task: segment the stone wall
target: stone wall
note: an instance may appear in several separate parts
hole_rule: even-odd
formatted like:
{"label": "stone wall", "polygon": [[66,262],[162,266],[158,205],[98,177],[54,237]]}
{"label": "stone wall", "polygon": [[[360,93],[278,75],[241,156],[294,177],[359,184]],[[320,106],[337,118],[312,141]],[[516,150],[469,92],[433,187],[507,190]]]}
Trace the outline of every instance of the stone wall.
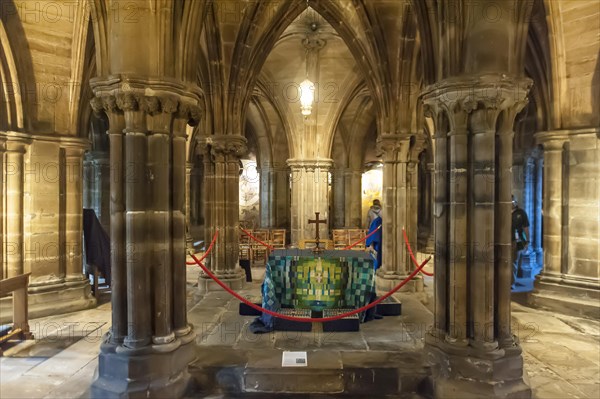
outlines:
{"label": "stone wall", "polygon": [[590,132],[570,137],[567,148],[565,163],[562,167],[567,170],[564,191],[567,196],[563,200],[565,216],[563,215],[567,235],[566,240],[566,261],[563,271],[572,276],[594,279],[598,285],[600,273],[600,141],[594,132]]}
{"label": "stone wall", "polygon": [[[83,277],[81,204],[81,189],[82,173],[81,162],[86,142],[78,139],[29,135],[10,132],[0,134],[6,139],[6,150],[3,175],[4,182],[2,196],[6,201],[6,210],[2,228],[4,232],[1,279],[30,272],[29,317],[37,317],[95,306],[95,299],[91,296],[89,282]],[[11,298],[5,298],[0,303],[1,322],[5,322],[5,316],[10,317]],[[73,150],[77,154],[72,158]]]}
{"label": "stone wall", "polygon": [[596,318],[600,318],[600,233],[600,186],[599,182],[600,166],[599,128],[566,130],[539,133],[536,138],[544,146],[543,245],[544,253],[544,270],[536,284],[536,289],[529,299],[532,304],[549,309]]}

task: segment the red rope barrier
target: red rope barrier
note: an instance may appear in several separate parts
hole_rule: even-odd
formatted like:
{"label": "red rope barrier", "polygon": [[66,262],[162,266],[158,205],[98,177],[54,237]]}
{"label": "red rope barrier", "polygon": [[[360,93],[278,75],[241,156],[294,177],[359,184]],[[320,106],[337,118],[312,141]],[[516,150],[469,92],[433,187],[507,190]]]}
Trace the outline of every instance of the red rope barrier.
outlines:
{"label": "red rope barrier", "polygon": [[383,227],[380,225],[379,227],[372,232],[363,238],[353,244],[350,245],[342,249],[343,250],[348,250],[359,244],[364,241],[365,241],[373,235],[379,230]]}
{"label": "red rope barrier", "polygon": [[274,250],[275,248],[267,244],[255,237],[247,231],[240,226],[239,228],[241,229],[243,233],[244,233],[252,239],[257,242],[264,246],[270,250]]}
{"label": "red rope barrier", "polygon": [[192,254],[190,252],[190,255],[208,276],[229,293],[244,303],[258,311],[265,313],[278,318],[292,321],[305,322],[324,322],[337,320],[354,315],[372,308],[380,303],[392,295],[400,289],[407,283],[414,278],[429,261],[431,256],[427,259],[404,280],[388,293],[371,303],[358,309],[337,316],[322,318],[300,318],[288,316],[265,309],[247,300],[234,291],[221,281],[203,264]]}
{"label": "red rope barrier", "polygon": [[[419,265],[417,261],[409,244],[407,234],[404,228],[403,229],[403,233],[406,244],[409,251],[410,256],[415,266],[418,266]],[[421,273],[427,276],[431,277],[435,274],[432,273],[429,273],[423,270],[421,270]]]}
{"label": "red rope barrier", "polygon": [[[200,262],[204,260],[209,254],[211,251],[215,243],[218,236],[219,232],[220,231],[216,230],[211,243],[208,248],[204,255],[200,258]],[[195,265],[198,263],[194,262],[186,262],[186,265]]]}

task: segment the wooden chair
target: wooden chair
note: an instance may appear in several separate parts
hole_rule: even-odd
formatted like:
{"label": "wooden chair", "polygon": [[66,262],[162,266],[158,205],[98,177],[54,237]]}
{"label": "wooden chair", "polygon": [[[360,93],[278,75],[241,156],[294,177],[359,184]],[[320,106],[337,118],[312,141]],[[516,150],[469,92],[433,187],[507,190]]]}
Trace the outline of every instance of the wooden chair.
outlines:
{"label": "wooden chair", "polygon": [[254,229],[254,222],[249,220],[240,220],[239,223],[240,227],[244,229],[249,231]]}
{"label": "wooden chair", "polygon": [[334,249],[342,249],[348,246],[349,245],[348,230],[342,229],[334,229],[332,232]]}
{"label": "wooden chair", "polygon": [[[12,293],[13,299],[13,322],[10,331],[5,335],[0,338],[0,344],[4,343],[16,337],[23,339],[33,339],[28,322],[28,286],[30,273],[25,274],[2,280],[0,280],[0,297],[4,297]],[[0,348],[0,355],[2,355],[2,351]]]}
{"label": "wooden chair", "polygon": [[[362,229],[349,229],[348,232],[348,236],[349,244],[347,245],[350,245],[362,239],[366,236],[366,230]],[[363,241],[352,248],[354,250],[365,250],[366,246],[364,241]]]}
{"label": "wooden chair", "polygon": [[[252,250],[251,258],[253,263],[257,261],[263,261],[266,263],[268,256],[269,251],[266,247],[259,243],[253,240],[251,246],[251,252]],[[268,244],[270,239],[269,234],[269,230],[260,229],[253,232],[254,237],[255,237],[261,241]]]}
{"label": "wooden chair", "polygon": [[271,230],[270,239],[270,244],[273,248],[278,249],[285,249],[286,239],[286,230],[284,229],[274,229],[276,230]]}
{"label": "wooden chair", "polygon": [[[239,243],[239,260],[247,260],[252,261],[251,239],[248,235],[241,231],[240,230]],[[252,234],[252,230],[248,232]]]}
{"label": "wooden chair", "polygon": [[[94,297],[98,298],[101,294],[110,292],[111,288],[110,287],[111,282],[107,280],[105,276],[102,275],[99,268],[95,265],[91,265],[93,272],[93,293]],[[104,285],[100,287],[100,277],[104,278]],[[89,275],[88,278],[89,280]]]}

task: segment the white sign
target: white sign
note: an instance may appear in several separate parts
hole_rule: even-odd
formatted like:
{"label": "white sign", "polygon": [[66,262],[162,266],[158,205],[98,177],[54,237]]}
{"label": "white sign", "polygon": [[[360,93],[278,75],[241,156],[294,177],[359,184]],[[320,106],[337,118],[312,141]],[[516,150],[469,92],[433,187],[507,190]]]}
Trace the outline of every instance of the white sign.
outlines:
{"label": "white sign", "polygon": [[282,367],[307,367],[307,352],[292,352],[284,351],[282,358]]}

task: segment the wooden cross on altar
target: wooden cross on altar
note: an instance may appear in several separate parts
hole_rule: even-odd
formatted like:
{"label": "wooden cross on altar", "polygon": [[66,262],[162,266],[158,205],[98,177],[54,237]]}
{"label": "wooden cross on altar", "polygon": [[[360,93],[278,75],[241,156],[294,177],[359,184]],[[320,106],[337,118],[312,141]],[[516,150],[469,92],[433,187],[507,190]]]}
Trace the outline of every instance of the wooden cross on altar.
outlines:
{"label": "wooden cross on altar", "polygon": [[312,220],[310,218],[308,222],[310,224],[316,224],[316,229],[315,236],[316,246],[313,251],[314,252],[321,252],[322,250],[319,245],[320,243],[320,233],[319,235],[320,224],[326,224],[328,220],[322,220],[319,218],[320,212],[315,212],[316,216],[316,218]]}

